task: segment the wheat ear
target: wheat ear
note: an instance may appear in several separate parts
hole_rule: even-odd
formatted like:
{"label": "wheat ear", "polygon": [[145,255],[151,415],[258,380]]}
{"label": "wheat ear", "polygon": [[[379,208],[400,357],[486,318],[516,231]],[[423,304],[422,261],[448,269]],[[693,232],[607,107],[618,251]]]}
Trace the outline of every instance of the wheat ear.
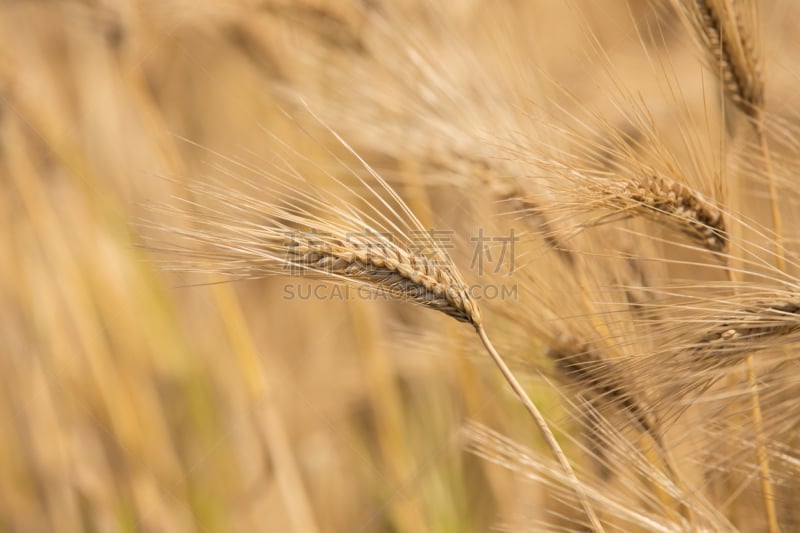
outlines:
{"label": "wheat ear", "polygon": [[[364,203],[362,209],[348,204],[333,192],[313,194],[302,189],[304,179],[291,168],[282,169],[283,175],[271,175],[258,171],[270,194],[270,201],[259,200],[254,193],[239,192],[220,186],[193,186],[195,195],[218,203],[217,207],[202,206],[187,200],[181,200],[192,208],[180,211],[192,226],[185,229],[144,223],[152,229],[159,230],[184,243],[150,247],[182,256],[185,260],[171,263],[172,268],[184,271],[203,271],[249,278],[275,274],[313,277],[371,289],[394,299],[437,310],[457,320],[472,324],[487,352],[530,415],[581,501],[591,527],[599,533],[603,528],[578,478],[543,416],[492,344],[485,330],[480,311],[455,265],[442,248],[426,231],[396,192],[339,137],[335,137],[363,164],[378,186],[352,173],[366,193],[344,184],[332,176],[328,177]],[[240,182],[263,193],[263,188],[239,178]],[[254,171],[249,166],[227,159],[245,170]]]}
{"label": "wheat ear", "polygon": [[[783,338],[790,343],[800,329],[800,299],[795,295],[789,294],[770,301],[757,302],[747,305],[731,302],[733,309],[720,316],[709,316],[702,319],[709,325],[705,331],[685,348],[691,359],[689,364],[694,374],[708,370],[733,366],[744,362],[750,400],[750,411],[754,425],[756,441],[755,449],[766,521],[769,532],[778,532],[779,528],[771,470],[764,428],[763,414],[754,363],[754,352],[779,346]],[[735,281],[733,273],[727,268],[731,281]],[[706,388],[711,380],[701,384],[701,388]]]}
{"label": "wheat ear", "polygon": [[755,351],[775,346],[775,341],[800,331],[800,299],[794,297],[742,307],[731,313],[727,319],[714,320],[706,332],[692,344],[691,353],[695,362],[711,363],[715,366],[727,366],[739,363],[742,356],[751,354]]}
{"label": "wheat ear", "polygon": [[647,218],[660,225],[677,230],[690,238],[693,242],[715,254],[723,254],[728,250],[729,236],[724,213],[715,203],[684,182],[645,167],[613,177],[599,173],[581,172],[558,162],[551,161],[546,163],[553,173],[553,179],[549,187],[553,188],[562,199],[557,208],[569,217],[581,212],[594,215],[598,211],[607,211],[610,215],[598,216],[581,223],[582,227],[596,226],[624,218],[636,216]]}
{"label": "wheat ear", "polygon": [[439,311],[457,320],[478,326],[481,322],[480,312],[462,284],[455,279],[452,272],[424,256],[414,254],[387,240],[375,243],[360,236],[344,240],[328,237],[325,243],[308,236],[294,236],[286,244],[286,266],[323,274],[346,280],[354,279],[394,297]]}
{"label": "wheat ear", "polygon": [[[616,367],[612,361],[605,360],[589,345],[582,345],[573,339],[562,337],[561,341],[551,346],[546,355],[555,362],[562,375],[577,384],[582,392],[588,393],[586,399],[591,407],[587,414],[587,427],[591,438],[598,442],[603,440],[596,436],[598,426],[595,409],[601,400],[609,401],[629,417],[639,429],[647,435],[655,445],[659,460],[674,481],[681,484],[678,471],[671,457],[658,426],[658,421],[647,405],[640,402],[638,396],[628,384],[624,371]],[[681,509],[687,518],[691,516],[691,510],[681,504]]]}
{"label": "wheat ear", "polygon": [[609,369],[609,363],[603,360],[588,346],[572,342],[567,342],[551,346],[547,352],[547,356],[556,363],[557,368],[564,376],[580,385],[581,389],[600,399],[605,399],[617,405],[633,419],[641,430],[650,433],[655,429],[648,415],[648,410],[638,402],[634,395],[630,392],[619,375],[615,375],[614,371]]}
{"label": "wheat ear", "polygon": [[715,252],[723,252],[727,249],[728,237],[725,221],[721,211],[698,192],[694,191],[686,185],[664,176],[654,175],[644,177],[637,183],[627,183],[621,193],[611,200],[624,209],[627,203],[633,201],[647,216],[672,224],[677,224],[679,230],[708,249]]}
{"label": "wheat ear", "polygon": [[753,29],[745,26],[741,14],[737,9],[733,1],[722,0],[719,4],[711,0],[693,0],[690,4],[695,26],[704,45],[711,57],[714,69],[719,76],[726,95],[732,103],[748,116],[757,117],[764,102],[764,85],[760,58],[757,53],[756,44],[750,33]]}

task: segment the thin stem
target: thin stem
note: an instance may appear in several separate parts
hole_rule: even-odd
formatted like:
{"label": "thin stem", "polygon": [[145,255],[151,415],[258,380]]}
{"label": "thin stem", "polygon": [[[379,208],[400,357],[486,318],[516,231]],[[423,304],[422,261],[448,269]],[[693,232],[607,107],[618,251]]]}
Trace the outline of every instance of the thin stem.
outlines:
{"label": "thin stem", "polygon": [[[771,470],[766,449],[766,440],[764,436],[763,417],[758,389],[753,357],[751,353],[746,359],[746,370],[751,403],[751,412],[755,428],[756,440],[756,453],[760,475],[760,482],[766,517],[770,533],[779,533],[779,529],[775,504],[774,490],[770,482],[771,476]],[[729,279],[732,283],[736,280],[735,273],[729,268],[725,268]]]}
{"label": "thin stem", "polygon": [[[763,419],[752,355],[746,359],[748,382],[751,394],[751,409],[756,431],[757,445],[757,457],[760,473],[760,481],[768,525],[770,533],[778,533],[779,529],[775,504],[774,490],[770,482],[771,472],[763,429]],[[768,182],[768,189],[773,226],[775,237],[776,266],[782,272],[786,272],[786,268],[783,245],[782,223],[779,203],[777,195],[771,160],[763,119],[763,111],[756,116],[756,128]]]}
{"label": "thin stem", "polygon": [[585,512],[593,530],[600,533],[604,530],[595,512],[590,503],[587,495],[562,449],[541,413],[529,397],[527,393],[515,377],[500,355],[495,349],[488,337],[482,325],[476,325],[476,330],[484,346],[510,386],[531,415],[551,451],[572,483],[575,491],[583,506]]}
{"label": "thin stem", "polygon": [[755,125],[768,182],[768,190],[773,229],[775,236],[776,267],[782,272],[786,271],[785,257],[783,243],[782,221],[779,202],[773,172],[770,153],[768,147],[766,133],[763,121],[763,114],[758,114]]}
{"label": "thin stem", "polygon": [[757,457],[760,473],[760,483],[765,506],[766,516],[770,533],[779,533],[779,529],[775,504],[774,490],[770,481],[771,474],[769,461],[766,449],[766,443],[763,431],[763,419],[756,379],[756,375],[753,364],[753,356],[751,355],[746,359],[748,384],[751,398],[751,410],[756,428],[757,450]]}

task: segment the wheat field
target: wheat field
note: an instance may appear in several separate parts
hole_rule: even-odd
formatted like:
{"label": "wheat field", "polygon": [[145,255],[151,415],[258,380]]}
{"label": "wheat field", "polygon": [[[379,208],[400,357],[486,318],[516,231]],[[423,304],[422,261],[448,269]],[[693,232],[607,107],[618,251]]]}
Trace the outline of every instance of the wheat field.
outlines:
{"label": "wheat field", "polygon": [[494,0],[235,0],[9,1],[0,2],[0,171],[0,531],[18,532],[179,532],[782,531],[800,530],[800,248],[797,177],[800,173],[800,33],[800,5],[794,0]]}

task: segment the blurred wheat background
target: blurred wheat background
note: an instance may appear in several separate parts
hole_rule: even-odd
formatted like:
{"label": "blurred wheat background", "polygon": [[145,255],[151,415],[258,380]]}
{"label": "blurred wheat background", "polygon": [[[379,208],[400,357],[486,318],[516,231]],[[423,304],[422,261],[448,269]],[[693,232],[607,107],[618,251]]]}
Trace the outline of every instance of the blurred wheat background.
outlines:
{"label": "blurred wheat background", "polygon": [[[797,452],[799,378],[793,323],[783,326],[789,340],[763,340],[749,378],[742,364],[706,367],[689,382],[686,366],[665,367],[667,339],[687,354],[716,326],[711,311],[695,298],[718,294],[719,309],[796,295],[798,120],[800,4],[792,0],[759,1],[755,32],[765,67],[765,123],[774,169],[764,171],[757,138],[744,115],[731,106],[688,26],[668,1],[523,1],[129,0],[0,1],[0,396],[0,530],[19,532],[429,531],[582,530],[584,516],[553,480],[559,476],[532,468],[525,457],[547,457],[538,434],[466,326],[427,310],[394,302],[337,298],[320,282],[275,277],[223,283],[218,271],[205,276],[166,272],[144,243],[140,221],[154,217],[149,206],[197,196],[192,184],[211,179],[235,189],[281,159],[307,178],[309,190],[325,186],[327,175],[367,171],[323,125],[328,125],[394,186],[425,227],[453,230],[452,256],[471,282],[515,288],[514,299],[482,302],[489,329],[587,483],[667,530],[794,530],[800,526],[800,456]],[[724,249],[644,219],[629,220],[632,206],[582,180],[582,172],[603,179],[635,164],[674,176],[729,215],[730,261],[714,257]],[[630,379],[647,411],[610,409],[599,423],[557,355],[585,342],[630,366],[623,372],[597,367],[598,375]],[[513,271],[474,268],[475,235],[503,236],[521,234]],[[599,510],[608,530],[651,529],[610,503]],[[774,233],[767,179],[775,180],[783,229]],[[760,384],[763,421],[750,416],[754,382]],[[180,228],[184,221],[167,211],[158,221]],[[653,472],[672,474],[676,463],[681,473],[664,484]],[[795,309],[782,303],[779,312],[796,322]],[[311,287],[327,298],[300,298]],[[608,396],[624,386],[601,384]],[[646,417],[664,420],[657,432]],[[707,378],[716,388],[695,387]]]}

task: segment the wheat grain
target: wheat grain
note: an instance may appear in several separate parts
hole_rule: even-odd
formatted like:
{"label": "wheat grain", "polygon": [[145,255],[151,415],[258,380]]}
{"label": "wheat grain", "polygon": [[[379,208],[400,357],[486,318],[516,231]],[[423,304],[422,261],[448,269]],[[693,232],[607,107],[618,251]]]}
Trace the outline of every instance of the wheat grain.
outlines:
{"label": "wheat grain", "polygon": [[654,175],[647,177],[643,177],[639,183],[627,184],[623,193],[610,198],[611,203],[617,203],[621,209],[625,209],[633,202],[637,203],[645,213],[659,221],[665,221],[672,225],[677,225],[680,231],[713,252],[723,252],[727,249],[728,239],[725,221],[722,212],[699,193],[691,190],[688,186],[663,176]]}
{"label": "wheat grain", "polygon": [[460,321],[467,322],[477,326],[481,324],[481,316],[475,303],[469,295],[465,286],[457,281],[447,267],[436,265],[426,257],[413,254],[387,241],[376,243],[360,237],[345,241],[330,237],[324,244],[318,244],[313,237],[293,237],[287,244],[286,267],[306,269],[314,273],[345,279],[353,279],[361,281],[401,300],[406,300],[444,313]]}

